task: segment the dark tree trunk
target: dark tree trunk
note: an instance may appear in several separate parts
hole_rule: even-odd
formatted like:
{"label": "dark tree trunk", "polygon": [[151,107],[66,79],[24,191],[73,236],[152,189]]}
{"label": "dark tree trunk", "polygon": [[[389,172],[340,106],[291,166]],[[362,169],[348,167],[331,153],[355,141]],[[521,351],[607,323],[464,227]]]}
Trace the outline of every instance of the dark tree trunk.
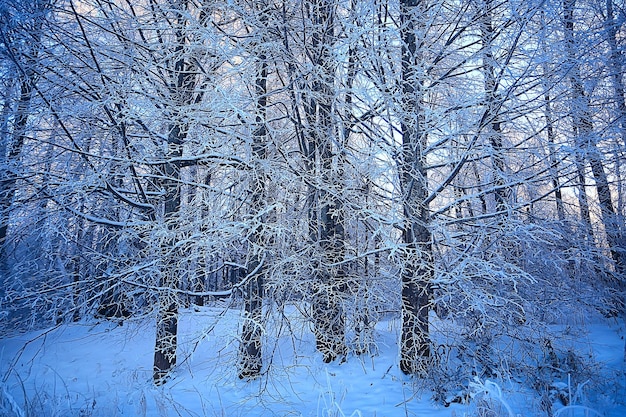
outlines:
{"label": "dark tree trunk", "polygon": [[165,193],[163,201],[163,226],[168,230],[169,238],[163,244],[161,249],[162,263],[160,290],[158,294],[157,325],[154,359],[154,381],[157,386],[164,383],[176,361],[178,316],[178,301],[177,293],[180,270],[177,266],[182,255],[176,248],[176,235],[178,216],[181,207],[180,178],[181,180],[180,167],[176,161],[182,156],[182,149],[188,133],[188,126],[182,113],[183,108],[195,102],[194,94],[196,75],[193,64],[188,61],[185,52],[188,40],[186,32],[188,0],[182,0],[176,3],[176,18],[172,21],[177,44],[173,52],[174,60],[173,67],[169,69],[170,82],[167,87],[169,93],[164,108],[171,120],[168,136],[168,150],[165,162],[161,168],[161,186]]}
{"label": "dark tree trunk", "polygon": [[[338,192],[338,184],[342,177],[341,167],[337,170],[333,170],[333,141],[338,136],[332,118],[332,108],[334,76],[334,65],[331,48],[334,41],[334,30],[335,6],[331,0],[316,0],[310,3],[309,15],[313,24],[310,55],[315,68],[310,96],[306,98],[306,110],[308,143],[306,152],[309,160],[309,174],[314,185],[310,189],[310,201],[309,234],[311,242],[317,244],[320,250],[320,261],[314,277],[314,293],[312,301],[312,309],[317,348],[323,355],[323,361],[328,362],[346,354],[345,335],[345,322],[341,305],[342,296],[345,284],[345,273],[342,266],[335,265],[343,260],[345,251],[343,207],[339,197],[332,194]],[[342,165],[340,156],[337,165]]]}
{"label": "dark tree trunk", "polygon": [[592,223],[586,187],[585,162],[584,150],[581,142],[582,126],[584,122],[584,118],[582,117],[580,105],[584,95],[584,90],[580,81],[580,76],[578,66],[576,62],[574,32],[573,10],[575,6],[575,1],[563,0],[566,54],[566,58],[571,86],[571,97],[572,103],[570,113],[573,123],[573,131],[575,139],[575,144],[578,150],[575,154],[575,161],[579,190],[578,197],[581,217],[590,246],[595,247],[595,238]]}
{"label": "dark tree trunk", "polygon": [[[565,215],[564,204],[562,196],[559,171],[559,165],[556,153],[555,144],[555,134],[554,130],[550,96],[546,87],[546,91],[544,94],[544,116],[546,120],[546,129],[548,142],[548,146],[550,169],[550,175],[552,179],[552,185],[554,190],[558,221],[559,220],[562,224],[565,220]],[[544,68],[544,77],[546,77],[546,71]]]}
{"label": "dark tree trunk", "polygon": [[577,148],[580,160],[577,161],[580,181],[584,182],[584,169],[582,165],[585,161],[589,163],[595,182],[595,186],[601,211],[601,217],[606,234],[610,252],[618,274],[623,274],[626,264],[624,259],[626,255],[621,249],[621,225],[613,205],[608,179],[603,165],[601,152],[597,146],[590,107],[590,100],[582,83],[580,69],[575,51],[574,10],[576,6],[576,0],[563,0],[566,49],[569,74],[571,88],[572,112],[573,124]]}
{"label": "dark tree trunk", "polygon": [[613,0],[606,0],[606,7],[607,17],[605,23],[605,34],[610,53],[609,60],[609,68],[614,91],[616,111],[617,113],[617,121],[622,141],[622,145],[626,151],[626,89],[624,85],[624,72],[623,59],[618,44],[618,23],[615,18],[615,14],[613,4]]}
{"label": "dark tree trunk", "polygon": [[[29,108],[33,92],[32,83],[32,77],[25,73],[21,78],[20,85],[20,91],[16,111],[16,118],[13,127],[12,134],[6,136],[9,141],[6,151],[6,154],[0,155],[3,160],[2,169],[0,172],[0,272],[6,272],[8,251],[7,244],[7,237],[11,206],[15,195],[17,180],[16,167],[18,163],[26,137],[26,127],[29,115]],[[5,103],[6,107],[10,103]]]}
{"label": "dark tree trunk", "polygon": [[257,255],[253,255],[255,259],[248,264],[250,269],[247,283],[245,287],[245,295],[244,302],[245,316],[240,349],[239,368],[239,378],[243,379],[254,378],[260,375],[262,368],[262,309],[263,291],[262,260]]}
{"label": "dark tree trunk", "polygon": [[420,32],[419,22],[426,7],[422,0],[400,0],[400,17],[402,45],[402,106],[403,112],[401,121],[402,143],[402,150],[399,168],[405,223],[402,236],[405,247],[405,256],[401,279],[402,305],[402,326],[400,350],[400,369],[406,374],[414,374],[425,371],[424,362],[430,355],[429,317],[431,288],[430,283],[433,272],[433,265],[431,235],[429,228],[429,209],[425,202],[428,192],[424,150],[426,146],[426,133],[424,129],[423,88],[423,81],[420,77],[419,69],[423,67],[422,62],[421,39],[417,39],[416,34]]}
{"label": "dark tree trunk", "polygon": [[162,291],[159,295],[159,306],[156,327],[157,325],[156,340],[154,354],[154,373],[153,378],[156,385],[160,385],[166,382],[168,376],[171,370],[176,364],[177,333],[178,325],[178,308],[175,293]]}
{"label": "dark tree trunk", "polygon": [[[251,237],[249,249],[252,253],[248,268],[247,283],[245,287],[244,309],[245,315],[240,349],[239,370],[240,379],[257,377],[262,371],[262,323],[264,259],[262,255],[264,243],[263,219],[258,218],[263,208],[264,202],[267,177],[264,171],[264,161],[267,157],[267,133],[266,120],[267,98],[267,82],[268,72],[267,57],[263,46],[257,57],[257,71],[255,83],[256,103],[256,118],[253,134],[252,155],[255,168],[253,173],[251,211],[259,224],[254,226],[254,231]],[[264,30],[268,20],[267,7],[264,2],[259,11],[260,32]]]}
{"label": "dark tree trunk", "polygon": [[[26,2],[12,11],[19,16],[3,16],[0,29],[0,39],[4,45],[6,55],[14,66],[7,71],[16,71],[19,82],[19,89],[12,131],[3,131],[0,140],[8,140],[0,148],[3,152],[0,156],[0,229],[0,273],[5,273],[7,266],[7,238],[11,207],[16,192],[17,180],[17,169],[26,137],[26,130],[30,111],[31,101],[36,90],[37,69],[41,42],[41,36],[51,5],[49,1],[32,2]],[[4,108],[10,110],[11,93],[7,92]],[[8,129],[8,120],[3,120],[7,125],[2,127]],[[9,2],[9,8],[14,7]]]}
{"label": "dark tree trunk", "polygon": [[[176,291],[178,283],[177,253],[174,249],[176,242],[173,236],[163,246],[161,251],[162,265],[156,324],[156,337],[154,355],[154,381],[157,386],[166,382],[169,373],[176,363],[178,316],[178,303]],[[173,222],[181,204],[177,178],[179,174],[177,169],[171,163],[167,163],[163,170],[164,178],[163,184],[166,191],[164,206],[164,217],[165,225],[172,233],[176,226]],[[173,128],[170,134],[170,142],[174,142],[181,138],[181,131],[177,128]],[[173,158],[181,155],[180,150],[173,150],[169,156]],[[172,147],[172,149],[180,149],[180,147]]]}
{"label": "dark tree trunk", "polygon": [[[621,136],[623,149],[626,150],[626,89],[624,83],[624,67],[617,41],[618,37],[618,24],[614,15],[613,0],[606,0],[607,18],[605,23],[606,29],[606,38],[610,48],[609,67],[614,90],[617,119],[619,130]],[[615,237],[613,257],[619,259],[617,262],[617,270],[621,277],[619,277],[620,283],[620,291],[626,294],[626,278],[623,273],[626,273],[626,248],[623,247],[625,243],[623,234],[625,234],[623,218],[616,216],[624,214],[616,211],[615,221],[613,227]],[[626,307],[626,299],[623,302]]]}
{"label": "dark tree trunk", "polygon": [[478,192],[477,193],[480,204],[480,215],[486,215],[488,211],[487,200],[484,192],[482,188],[482,179],[477,166],[477,162],[473,162],[472,165],[473,172],[475,177],[477,186],[476,187]]}
{"label": "dark tree trunk", "polygon": [[494,29],[492,23],[492,0],[483,0],[482,6],[483,8],[480,19],[481,38],[482,46],[482,69],[484,80],[485,100],[487,125],[485,131],[492,149],[493,179],[496,212],[502,214],[506,214],[509,191],[505,184],[505,166],[503,154],[503,140],[502,129],[499,112],[498,83],[495,72],[495,59],[492,52],[492,43],[494,39]]}

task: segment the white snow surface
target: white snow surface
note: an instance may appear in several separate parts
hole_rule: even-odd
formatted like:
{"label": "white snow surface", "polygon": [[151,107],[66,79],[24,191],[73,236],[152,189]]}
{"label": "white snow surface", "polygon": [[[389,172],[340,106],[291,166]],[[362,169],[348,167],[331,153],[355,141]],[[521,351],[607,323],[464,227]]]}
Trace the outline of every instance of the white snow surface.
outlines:
{"label": "white snow surface", "polygon": [[[265,361],[273,361],[264,376],[256,380],[242,381],[237,378],[236,363],[239,311],[215,307],[200,307],[181,311],[179,326],[178,364],[171,379],[163,386],[155,387],[152,382],[152,364],[155,333],[154,320],[147,318],[125,320],[123,325],[106,321],[65,324],[46,330],[34,331],[0,340],[0,415],[13,416],[296,416],[405,416],[451,417],[472,416],[489,417],[544,416],[533,393],[518,382],[477,380],[471,384],[476,396],[469,404],[456,404],[446,407],[433,401],[433,395],[418,378],[404,377],[397,365],[398,322],[392,319],[379,323],[376,329],[377,352],[373,355],[349,356],[344,363],[323,364],[315,349],[314,339],[306,322],[295,308],[285,308],[285,314],[290,319],[281,323],[290,330],[265,345]],[[579,341],[604,368],[605,384],[589,384],[589,386],[613,386],[606,392],[587,393],[587,397],[601,398],[596,408],[582,403],[559,409],[556,414],[567,417],[592,416],[625,417],[626,413],[623,325],[601,323],[586,326]],[[492,405],[489,411],[477,406],[481,399]]]}

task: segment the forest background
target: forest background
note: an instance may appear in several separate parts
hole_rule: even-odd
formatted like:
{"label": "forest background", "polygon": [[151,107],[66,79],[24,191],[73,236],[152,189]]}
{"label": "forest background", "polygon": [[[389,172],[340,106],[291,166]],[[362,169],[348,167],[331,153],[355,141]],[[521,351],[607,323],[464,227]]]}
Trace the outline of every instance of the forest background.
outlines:
{"label": "forest background", "polygon": [[244,381],[264,376],[272,366],[272,344],[279,330],[267,323],[285,320],[284,307],[296,304],[312,332],[324,363],[377,352],[376,324],[393,316],[401,322],[398,365],[402,373],[432,380],[440,402],[457,389],[459,366],[477,376],[532,375],[538,392],[551,390],[540,366],[505,361],[512,352],[540,352],[565,379],[574,362],[569,352],[559,350],[559,336],[549,326],[596,314],[610,321],[624,316],[626,284],[624,157],[626,153],[625,4],[608,0],[397,0],[298,0],[294,1],[200,0],[0,0],[0,219],[1,325],[3,335],[72,322],[147,316],[156,320],[153,383],[166,384],[177,361],[179,310],[225,302],[224,310],[240,309],[237,358],[232,365]]}

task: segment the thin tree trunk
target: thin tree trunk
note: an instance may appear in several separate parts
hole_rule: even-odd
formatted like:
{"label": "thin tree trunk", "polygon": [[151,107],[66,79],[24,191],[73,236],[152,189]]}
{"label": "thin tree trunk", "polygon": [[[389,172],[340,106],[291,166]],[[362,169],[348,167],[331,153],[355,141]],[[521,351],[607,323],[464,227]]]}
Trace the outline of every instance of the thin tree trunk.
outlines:
{"label": "thin tree trunk", "polygon": [[605,22],[605,33],[610,52],[609,59],[609,66],[611,78],[614,90],[615,102],[617,110],[617,121],[622,142],[623,150],[626,151],[626,89],[624,85],[623,59],[618,46],[618,24],[614,17],[613,0],[606,0],[607,18]]}
{"label": "thin tree trunk", "polygon": [[[576,62],[574,38],[573,30],[574,26],[573,19],[573,10],[575,3],[568,0],[563,0],[564,16],[565,38],[568,68],[570,66],[570,81],[572,85],[572,98],[573,105],[571,106],[570,115],[573,121],[573,132],[576,142],[577,147],[580,148],[580,138],[581,134],[580,129],[582,122],[579,115],[580,113],[577,109],[581,95],[582,86],[579,79],[578,68]],[[587,238],[591,247],[595,248],[595,238],[591,218],[589,204],[586,189],[585,160],[582,154],[583,149],[579,149],[575,154],[574,158],[578,180],[578,197],[581,219],[585,228]]]}
{"label": "thin tree trunk", "polygon": [[[564,224],[565,220],[565,211],[561,188],[559,172],[559,165],[555,147],[556,134],[555,136],[551,97],[549,91],[550,82],[549,79],[551,73],[549,69],[547,60],[542,63],[542,74],[544,93],[544,103],[543,107],[546,126],[546,131],[548,143],[548,147],[550,168],[550,174],[552,181],[552,185],[554,190],[557,215],[558,221]],[[547,57],[548,49],[545,43],[545,36],[541,36],[541,47]],[[541,10],[541,15],[542,25],[545,25],[545,12]]]}
{"label": "thin tree trunk", "polygon": [[546,120],[546,128],[547,134],[550,169],[550,175],[552,179],[552,185],[554,190],[557,213],[557,217],[560,222],[564,224],[565,218],[565,212],[561,189],[559,171],[559,163],[556,155],[555,142],[555,135],[553,123],[550,96],[547,90],[544,96],[544,116]]}
{"label": "thin tree trunk", "polygon": [[[624,71],[623,60],[617,43],[618,35],[618,24],[614,17],[613,0],[606,0],[607,18],[605,25],[606,29],[605,32],[610,51],[609,66],[613,85],[617,111],[617,120],[620,134],[622,141],[622,151],[626,153],[626,89],[624,83]],[[616,238],[615,247],[616,253],[613,255],[618,257],[617,266],[617,270],[622,276],[620,279],[620,292],[626,293],[626,278],[622,277],[626,269],[626,253],[623,247],[624,241],[623,233],[625,233],[624,226],[620,204],[618,204],[618,210],[615,214],[615,219],[614,230],[618,231]],[[618,195],[621,200],[622,195],[621,190],[622,182],[618,181],[619,186],[618,191]],[[619,165],[616,163],[616,168],[619,177]],[[626,301],[622,302],[626,305]]]}
{"label": "thin tree trunk", "polygon": [[473,162],[472,165],[473,172],[475,177],[477,186],[476,187],[478,191],[477,193],[480,203],[481,215],[486,215],[488,211],[487,202],[486,198],[485,193],[482,188],[482,179],[477,166],[477,162]]}
{"label": "thin tree trunk", "polygon": [[399,171],[405,221],[402,237],[405,248],[405,256],[401,279],[402,301],[402,328],[400,346],[400,368],[406,375],[425,371],[423,361],[430,356],[430,342],[428,318],[430,307],[431,281],[433,273],[433,259],[431,237],[429,229],[429,209],[424,202],[427,196],[427,174],[425,164],[426,133],[424,129],[423,83],[418,70],[423,67],[421,62],[422,56],[421,46],[416,36],[425,7],[424,0],[400,0],[400,31],[402,43],[402,105],[403,113],[401,118],[402,150]]}
{"label": "thin tree trunk", "polygon": [[[595,186],[601,211],[601,217],[606,234],[610,252],[618,273],[623,273],[625,265],[623,258],[624,254],[620,253],[620,226],[614,209],[607,177],[602,160],[602,156],[597,146],[594,134],[592,117],[590,109],[590,100],[584,89],[581,79],[580,70],[575,52],[574,27],[574,9],[576,5],[576,0],[563,0],[566,49],[569,68],[569,75],[572,91],[573,115],[573,124],[577,142],[577,147],[581,157],[589,163],[595,182]],[[579,177],[582,171],[579,165]]]}
{"label": "thin tree trunk", "polygon": [[494,39],[494,31],[492,23],[492,0],[483,0],[480,22],[482,49],[482,69],[484,80],[485,102],[488,124],[485,128],[492,151],[491,159],[492,159],[494,178],[493,182],[496,207],[496,212],[502,214],[506,214],[509,191],[505,184],[505,167],[503,155],[503,139],[501,123],[499,115],[498,90],[498,84],[495,73],[494,64],[494,57],[492,51],[492,43]]}

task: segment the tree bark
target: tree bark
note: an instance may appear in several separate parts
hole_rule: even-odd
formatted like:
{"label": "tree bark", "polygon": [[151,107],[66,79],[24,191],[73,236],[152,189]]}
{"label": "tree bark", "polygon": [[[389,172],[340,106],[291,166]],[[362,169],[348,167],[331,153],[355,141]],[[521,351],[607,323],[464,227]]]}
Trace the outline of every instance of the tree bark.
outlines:
{"label": "tree bark", "polygon": [[[606,0],[607,18],[605,24],[606,29],[605,32],[610,51],[609,62],[609,67],[614,91],[617,120],[619,131],[622,141],[623,151],[626,151],[626,88],[624,84],[624,67],[617,41],[618,37],[618,23],[615,18],[612,0]],[[626,271],[626,255],[624,246],[624,225],[623,220],[616,215],[621,213],[616,210],[614,230],[619,231],[615,239],[615,245],[616,253],[611,255],[618,258],[617,265],[617,271],[623,276],[619,278],[620,280],[620,290],[623,294],[626,290],[626,279],[623,275]]]}
{"label": "tree bark", "polygon": [[614,91],[616,111],[617,115],[616,119],[622,141],[622,146],[626,151],[626,89],[624,83],[624,75],[623,59],[618,44],[618,23],[615,18],[613,4],[613,0],[606,0],[606,11],[607,15],[605,23],[605,34],[606,40],[609,46],[609,68]]}
{"label": "tree bark", "polygon": [[583,87],[579,66],[575,52],[574,10],[576,6],[576,0],[563,0],[566,49],[571,89],[572,111],[573,125],[577,148],[581,160],[578,166],[580,181],[584,182],[584,173],[581,165],[584,160],[589,163],[594,180],[601,212],[601,217],[607,238],[610,252],[618,274],[623,274],[626,264],[623,258],[625,254],[620,250],[621,240],[621,226],[613,205],[608,179],[603,165],[601,153],[597,146],[590,107],[590,99]]}
{"label": "tree bark", "polygon": [[419,23],[426,8],[422,0],[400,0],[400,31],[402,43],[402,112],[401,118],[402,148],[399,164],[399,171],[405,224],[402,237],[405,248],[405,255],[401,278],[402,306],[402,328],[400,346],[400,369],[406,374],[414,374],[425,371],[425,361],[430,355],[430,343],[428,318],[430,307],[431,281],[433,273],[433,261],[431,232],[428,228],[429,222],[429,207],[424,203],[428,192],[424,150],[426,146],[427,134],[424,128],[424,115],[423,102],[424,86],[419,69],[423,67],[421,45],[422,39],[417,39],[416,34],[420,30]]}
{"label": "tree bark", "polygon": [[[565,219],[565,212],[563,199],[561,189],[559,170],[559,165],[556,153],[555,144],[555,136],[550,96],[546,89],[544,96],[544,115],[546,122],[546,129],[548,142],[548,146],[550,169],[550,175],[552,179],[552,186],[554,190],[558,222],[564,223]],[[546,72],[544,69],[544,77],[546,77]]]}
{"label": "tree bark", "polygon": [[[0,272],[5,273],[7,266],[7,237],[11,206],[16,192],[17,180],[17,167],[26,137],[26,130],[30,111],[31,101],[35,92],[36,72],[35,66],[38,62],[41,35],[50,5],[47,1],[31,5],[31,11],[26,3],[26,9],[15,12],[28,14],[15,19],[18,27],[12,27],[13,22],[9,23],[2,19],[0,30],[0,40],[4,45],[7,55],[14,66],[13,70],[18,74],[19,88],[12,131],[8,132],[8,120],[3,120],[4,125],[1,140],[7,139],[7,143],[3,143],[1,157],[0,184]],[[11,109],[10,99],[11,93],[7,92],[4,109]]]}
{"label": "tree bark", "polygon": [[175,3],[175,18],[173,22],[175,37],[174,60],[173,67],[169,69],[168,101],[164,103],[164,108],[170,119],[167,142],[168,150],[161,172],[162,179],[161,186],[165,193],[163,204],[163,226],[167,231],[168,236],[162,246],[162,265],[160,289],[158,294],[157,327],[154,356],[154,371],[153,378],[156,385],[164,384],[176,360],[178,317],[178,303],[176,290],[178,286],[179,276],[178,263],[180,255],[176,249],[177,216],[181,207],[180,180],[180,166],[175,161],[182,156],[182,149],[188,133],[188,126],[184,119],[183,109],[194,102],[195,71],[185,54],[188,37],[186,32],[188,5],[188,0],[181,0]]}
{"label": "tree bark", "polygon": [[[546,134],[548,142],[548,147],[550,170],[550,175],[554,191],[557,216],[558,219],[563,225],[565,221],[565,211],[561,188],[559,169],[559,164],[555,147],[556,137],[554,126],[554,118],[552,108],[552,99],[550,95],[550,87],[553,81],[551,79],[552,73],[549,67],[548,59],[546,58],[541,65],[544,95],[543,93],[543,111],[545,122]],[[540,33],[540,43],[541,49],[547,58],[549,50],[546,44],[546,37],[544,33]],[[542,28],[546,26],[545,18],[545,14],[542,9],[540,12]]]}
{"label": "tree bark", "polygon": [[[178,321],[178,303],[176,291],[178,285],[177,254],[175,249],[176,241],[175,235],[176,231],[175,218],[180,208],[181,201],[178,181],[179,171],[172,163],[166,163],[163,170],[163,186],[165,191],[164,212],[164,223],[163,227],[167,228],[169,236],[163,244],[161,255],[162,268],[158,296],[158,304],[156,325],[157,327],[154,354],[154,369],[153,378],[156,385],[165,383],[171,370],[176,364],[177,335]],[[177,143],[182,137],[182,132],[177,126],[170,131],[169,140],[170,144]],[[170,151],[169,158],[181,157],[180,146],[172,146]]]}
{"label": "tree bark", "polygon": [[10,217],[9,213],[16,191],[17,180],[16,167],[21,154],[26,137],[26,126],[28,121],[30,104],[33,92],[32,85],[32,79],[28,74],[24,74],[20,82],[20,92],[17,104],[16,115],[16,119],[14,123],[12,134],[7,136],[10,138],[7,153],[0,156],[4,159],[2,166],[0,173],[0,271],[6,272],[7,264],[7,236]]}
{"label": "tree bark", "polygon": [[485,93],[484,104],[487,108],[486,111],[488,124],[485,129],[492,151],[491,160],[492,158],[494,180],[493,181],[496,212],[502,214],[506,214],[509,191],[505,184],[505,166],[503,154],[503,139],[501,122],[499,114],[498,81],[496,77],[494,65],[495,61],[492,51],[492,43],[494,39],[494,31],[492,21],[492,0],[483,0],[482,7],[483,8],[480,19],[480,24],[482,48],[482,69],[484,80],[484,89]]}
{"label": "tree bark", "polygon": [[[252,214],[254,231],[249,242],[251,254],[251,259],[248,266],[247,283],[245,287],[244,310],[245,315],[240,349],[239,368],[239,376],[241,379],[258,377],[262,369],[262,323],[264,259],[263,255],[264,231],[263,219],[259,217],[264,205],[267,176],[264,171],[264,167],[267,156],[267,129],[266,124],[268,67],[265,49],[265,36],[257,35],[261,44],[257,59],[257,71],[255,83],[256,105],[256,116],[253,134],[252,153],[253,163],[255,167],[253,174],[251,210]],[[263,31],[268,24],[267,7],[264,1],[259,10],[259,30]]]}
{"label": "tree bark", "polygon": [[[319,245],[320,255],[314,278],[314,292],[312,302],[312,310],[317,349],[322,353],[324,362],[330,362],[346,354],[345,335],[345,321],[341,305],[342,294],[345,284],[345,274],[342,266],[334,266],[343,259],[345,254],[343,207],[337,193],[338,180],[342,177],[341,167],[334,171],[333,164],[333,141],[337,134],[332,118],[332,108],[335,65],[331,49],[334,41],[335,19],[335,5],[333,1],[323,0],[314,0],[309,5],[309,14],[312,24],[311,44],[310,55],[314,68],[310,94],[306,98],[306,110],[308,143],[306,152],[309,160],[309,172],[313,186],[309,189],[311,208],[309,222],[309,236],[312,243]],[[336,165],[341,165],[340,159]]]}

